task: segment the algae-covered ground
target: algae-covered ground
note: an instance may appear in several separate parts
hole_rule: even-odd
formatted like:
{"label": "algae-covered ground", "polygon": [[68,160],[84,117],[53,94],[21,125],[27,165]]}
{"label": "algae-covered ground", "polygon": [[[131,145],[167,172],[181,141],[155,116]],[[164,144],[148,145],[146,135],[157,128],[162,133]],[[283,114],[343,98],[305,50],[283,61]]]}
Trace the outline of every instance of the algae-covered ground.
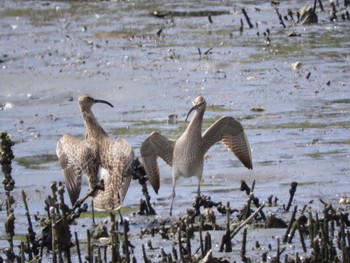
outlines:
{"label": "algae-covered ground", "polygon": [[[94,105],[93,110],[100,123],[111,137],[121,136],[127,140],[134,149],[137,157],[142,143],[152,131],[158,131],[175,140],[186,128],[185,118],[193,99],[199,95],[205,96],[208,106],[204,119],[203,130],[223,115],[233,116],[241,122],[246,132],[252,151],[254,170],[248,170],[220,143],[207,152],[202,189],[203,194],[237,209],[242,209],[247,199],[246,193],[239,191],[241,179],[251,185],[255,179],[255,194],[262,202],[272,195],[278,198],[277,206],[264,208],[265,212],[277,215],[288,221],[292,214],[283,212],[282,205],[288,203],[290,183],[296,181],[298,185],[292,206],[297,205],[299,213],[304,205],[314,214],[324,208],[319,198],[348,213],[348,205],[338,205],[340,197],[349,196],[350,174],[350,65],[350,22],[345,14],[350,9],[340,2],[335,16],[331,20],[332,6],[323,0],[324,11],[317,5],[318,24],[297,24],[297,11],[306,1],[284,1],[278,4],[264,1],[20,1],[4,0],[0,4],[0,79],[0,130],[8,132],[15,143],[12,175],[17,185],[13,193],[15,198],[16,232],[18,239],[23,239],[27,229],[21,192],[26,191],[31,214],[45,215],[43,201],[50,192],[50,182],[63,179],[55,154],[56,142],[65,132],[84,138],[84,128],[77,101],[78,95],[89,94],[96,98],[108,100],[115,108]],[[178,180],[173,217],[169,218],[170,196],[172,187],[171,168],[160,160],[161,184],[158,196],[148,187],[157,216],[137,216],[139,201],[143,197],[140,185],[134,180],[125,199],[123,215],[130,220],[132,243],[136,245],[135,256],[141,261],[142,253],[138,245],[152,238],[154,247],[162,247],[170,254],[173,240],[154,239],[150,236],[140,237],[141,228],[167,220],[173,221],[187,212],[195,199],[197,180],[193,178]],[[264,251],[268,251],[271,258],[276,254],[276,238],[284,235],[284,230],[248,229],[248,256],[259,262]],[[222,233],[213,234],[213,255],[240,261],[239,252],[242,234],[238,234],[233,241],[235,245],[233,253],[218,253]],[[287,245],[287,253],[308,256],[311,251],[304,253],[298,239]],[[86,236],[86,228],[90,223],[89,217],[78,221],[74,228],[83,240]],[[0,224],[0,248],[7,247],[5,226]],[[154,262],[158,262],[160,250],[146,249]],[[243,7],[253,25],[250,29],[242,11]],[[1,222],[7,217],[3,204],[0,214]],[[169,115],[177,115],[177,122],[169,121]],[[260,240],[260,249],[253,248],[256,240]],[[225,225],[226,216],[217,219]],[[285,25],[280,23],[276,7]],[[0,199],[4,203],[5,197],[1,190]],[[235,212],[230,220],[238,221]],[[108,220],[108,216],[103,213],[101,220]],[[83,192],[89,189],[84,183]],[[288,37],[293,30],[295,37]],[[287,14],[291,10],[293,19]]]}

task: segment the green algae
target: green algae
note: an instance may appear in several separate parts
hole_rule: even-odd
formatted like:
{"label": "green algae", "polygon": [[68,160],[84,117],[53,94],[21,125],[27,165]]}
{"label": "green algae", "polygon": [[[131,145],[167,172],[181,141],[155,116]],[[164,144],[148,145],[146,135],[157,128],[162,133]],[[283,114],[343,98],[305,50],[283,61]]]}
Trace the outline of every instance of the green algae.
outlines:
{"label": "green algae", "polygon": [[332,100],[327,102],[326,105],[339,104],[350,104],[350,99],[335,99],[337,100]]}
{"label": "green algae", "polygon": [[260,162],[258,163],[262,166],[271,166],[276,164],[276,162],[274,161],[262,161],[264,162]]}
{"label": "green algae", "polygon": [[[112,213],[119,213],[115,210],[101,211],[96,211],[95,209],[94,213],[94,217],[97,218],[108,218],[111,212]],[[128,207],[122,207],[118,210],[123,214],[128,214],[135,213],[139,210],[138,209],[137,207],[126,206]],[[80,219],[92,218],[92,211],[88,211],[90,212],[85,212],[80,215]]]}
{"label": "green algae", "polygon": [[139,127],[131,126],[129,127],[125,127],[113,128],[112,131],[113,134],[118,136],[121,135],[137,135],[146,134],[150,134],[154,131],[158,131],[156,129],[148,127]]}
{"label": "green algae", "polygon": [[330,151],[326,152],[317,152],[313,153],[305,154],[305,156],[316,159],[318,159],[322,158],[326,156],[338,154],[342,153],[342,151]]}
{"label": "green algae", "polygon": [[28,169],[40,170],[41,169],[49,169],[46,165],[52,162],[57,162],[58,160],[56,155],[54,154],[39,154],[41,155],[27,156],[15,158],[15,161],[20,165]]}
{"label": "green algae", "polygon": [[345,121],[331,122],[323,122],[325,123],[317,122],[310,122],[307,121],[303,122],[290,122],[275,124],[263,126],[259,126],[259,129],[322,129],[328,127],[341,127],[348,128],[350,127],[350,123]]}
{"label": "green algae", "polygon": [[226,108],[222,106],[208,106],[206,110],[209,112],[228,112],[232,110]]}
{"label": "green algae", "polygon": [[[27,235],[21,234],[16,234],[13,236],[13,240],[26,242],[27,240]],[[0,240],[7,241],[8,239],[8,237],[6,236],[0,236]]]}

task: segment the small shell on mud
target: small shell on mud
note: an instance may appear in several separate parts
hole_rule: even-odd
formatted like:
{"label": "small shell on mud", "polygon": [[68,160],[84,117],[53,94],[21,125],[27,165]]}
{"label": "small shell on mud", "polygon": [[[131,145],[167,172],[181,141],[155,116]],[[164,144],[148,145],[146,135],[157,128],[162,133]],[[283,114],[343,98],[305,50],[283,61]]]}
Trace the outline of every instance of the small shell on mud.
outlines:
{"label": "small shell on mud", "polygon": [[290,31],[288,34],[288,37],[301,37],[301,34],[294,31]]}
{"label": "small shell on mud", "polygon": [[292,69],[295,70],[300,69],[303,65],[303,63],[298,61],[299,62],[292,63]]}
{"label": "small shell on mud", "polygon": [[344,196],[339,199],[339,204],[346,204],[344,205],[350,204],[350,198],[346,196]]}
{"label": "small shell on mud", "polygon": [[250,109],[250,111],[255,112],[262,112],[266,111],[266,108],[259,106],[258,107],[254,107]]}
{"label": "small shell on mud", "polygon": [[5,105],[1,105],[0,103],[0,110],[8,110],[13,108],[13,104],[8,102],[6,102]]}

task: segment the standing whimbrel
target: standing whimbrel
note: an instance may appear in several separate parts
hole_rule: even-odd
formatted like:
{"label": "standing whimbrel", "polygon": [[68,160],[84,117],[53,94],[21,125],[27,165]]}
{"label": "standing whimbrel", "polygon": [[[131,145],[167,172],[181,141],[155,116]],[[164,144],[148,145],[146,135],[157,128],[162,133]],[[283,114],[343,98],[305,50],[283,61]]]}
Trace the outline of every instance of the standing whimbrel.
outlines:
{"label": "standing whimbrel", "polygon": [[84,120],[86,132],[85,139],[80,139],[68,134],[63,135],[58,142],[56,150],[60,165],[62,169],[66,186],[72,205],[74,205],[80,195],[83,173],[87,176],[90,188],[93,189],[100,179],[100,173],[105,185],[105,191],[98,191],[93,198],[95,209],[106,210],[119,209],[123,201],[129,186],[132,175],[132,167],[134,159],[134,154],[132,149],[125,140],[118,138],[115,142],[111,139],[99,124],[90,108],[96,103],[104,103],[112,107],[114,106],[105,100],[98,100],[86,95],[79,97],[79,105]]}
{"label": "standing whimbrel", "polygon": [[200,193],[200,185],[203,172],[204,156],[210,147],[219,141],[225,144],[247,168],[252,169],[252,163],[251,152],[247,138],[241,123],[231,117],[222,117],[213,124],[202,134],[202,125],[203,117],[206,107],[206,101],[201,95],[193,101],[193,106],[187,114],[186,120],[192,111],[196,110],[195,114],[185,131],[178,140],[170,140],[157,132],[153,132],[143,143],[141,147],[141,152],[146,172],[150,182],[156,193],[158,193],[160,184],[159,169],[157,163],[157,157],[161,157],[168,165],[172,166],[172,175],[173,183],[172,200],[170,210],[170,216],[172,213],[173,202],[175,197],[175,185],[178,178],[182,176],[187,177],[197,176],[198,180],[198,196]]}

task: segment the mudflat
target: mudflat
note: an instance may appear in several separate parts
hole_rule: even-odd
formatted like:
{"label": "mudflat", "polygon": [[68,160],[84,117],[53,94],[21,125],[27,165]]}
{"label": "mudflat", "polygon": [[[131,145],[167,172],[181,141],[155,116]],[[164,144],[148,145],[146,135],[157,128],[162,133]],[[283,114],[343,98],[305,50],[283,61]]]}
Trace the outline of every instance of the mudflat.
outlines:
{"label": "mudflat", "polygon": [[[265,210],[277,214],[282,205],[288,203],[290,183],[296,181],[298,186],[293,205],[306,206],[314,212],[323,207],[320,198],[338,207],[340,197],[349,195],[350,171],[350,142],[349,135],[350,121],[349,53],[350,31],[345,8],[339,5],[337,17],[331,17],[332,6],[324,2],[325,13],[317,7],[318,23],[298,24],[296,13],[302,6],[294,1],[281,2],[278,6],[262,1],[247,1],[235,3],[204,1],[199,2],[142,2],[79,2],[6,1],[1,2],[0,67],[0,130],[8,132],[16,143],[13,149],[15,156],[12,175],[16,182],[15,195],[16,233],[26,234],[26,220],[20,194],[23,189],[30,200],[30,212],[44,214],[43,201],[50,192],[50,182],[63,180],[55,153],[57,140],[64,132],[84,137],[84,128],[77,101],[78,95],[85,94],[112,102],[114,109],[97,104],[92,108],[100,123],[111,137],[121,136],[129,142],[138,157],[141,144],[152,131],[159,131],[171,138],[177,138],[187,125],[184,121],[193,99],[199,95],[205,96],[208,106],[204,119],[204,129],[221,116],[229,115],[239,120],[245,129],[252,151],[254,171],[247,171],[221,143],[213,147],[208,151],[204,168],[202,191],[213,199],[236,208],[242,208],[247,198],[244,192],[239,191],[240,181],[244,180],[249,184],[256,180],[255,193],[263,202],[271,195],[278,197],[278,205]],[[170,203],[171,183],[171,168],[160,161],[161,187],[157,196],[149,187],[157,217],[141,217],[131,213],[126,214],[133,223],[132,230],[135,237],[151,220],[167,219]],[[195,199],[196,178],[179,180],[173,214],[177,216],[184,215]],[[142,194],[140,185],[134,180],[123,205],[136,211]],[[178,114],[177,123],[168,123],[168,115]],[[263,233],[265,248],[271,241],[271,234]],[[247,12],[253,27],[250,29],[242,10]],[[248,235],[248,241],[253,242],[260,234],[253,237]],[[285,28],[276,12],[276,7],[281,15]],[[0,215],[2,220],[7,216],[3,209]],[[0,236],[5,236],[4,228],[0,228]],[[290,212],[281,216],[290,219]],[[6,247],[6,241],[1,241],[1,247]],[[6,197],[0,192],[1,202]],[[288,14],[289,9],[294,14],[293,18]],[[274,236],[281,235],[276,229]],[[220,254],[213,248],[214,255]],[[296,245],[291,250],[301,248]],[[77,229],[85,228],[78,224]]]}

